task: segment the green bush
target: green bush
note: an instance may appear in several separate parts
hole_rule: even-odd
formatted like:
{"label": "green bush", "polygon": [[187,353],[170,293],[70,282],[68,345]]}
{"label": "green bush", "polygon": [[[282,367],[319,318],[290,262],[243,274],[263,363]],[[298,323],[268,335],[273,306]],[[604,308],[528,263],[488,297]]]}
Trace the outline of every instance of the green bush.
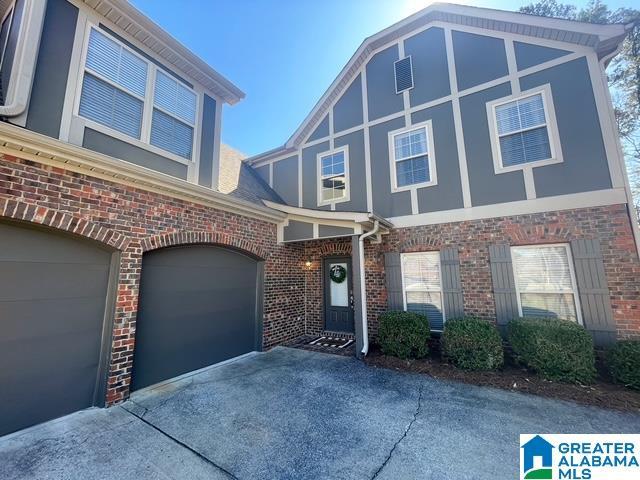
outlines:
{"label": "green bush", "polygon": [[408,358],[418,358],[425,357],[428,353],[428,342],[430,338],[430,327],[426,316],[411,312],[395,311],[380,314],[379,322],[378,339],[383,353],[405,359]]}
{"label": "green bush", "polygon": [[548,318],[522,318],[512,320],[508,325],[508,340],[512,347],[517,360],[534,371],[539,373],[546,379],[566,382],[587,384],[593,382],[596,373],[595,366],[595,357],[592,337],[583,327],[571,321]]}
{"label": "green bush", "polygon": [[443,353],[456,367],[467,370],[493,370],[502,367],[504,360],[504,355],[501,336],[493,324],[485,320],[471,317],[447,320],[445,324],[442,339]]}
{"label": "green bush", "polygon": [[610,371],[614,380],[615,381],[635,390],[640,390],[640,339],[633,341],[621,341],[609,351],[608,358],[608,362]]}

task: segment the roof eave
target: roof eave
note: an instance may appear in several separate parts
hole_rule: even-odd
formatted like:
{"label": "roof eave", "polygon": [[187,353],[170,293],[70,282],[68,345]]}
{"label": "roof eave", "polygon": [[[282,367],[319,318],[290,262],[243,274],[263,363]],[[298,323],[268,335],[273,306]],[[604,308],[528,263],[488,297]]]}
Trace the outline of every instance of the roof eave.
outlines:
{"label": "roof eave", "polygon": [[[245,93],[230,81],[200,58],[126,0],[101,0],[97,2],[93,0],[83,0],[86,4],[102,15],[106,17],[105,13],[97,8],[103,9],[106,5],[108,14],[116,12],[121,16],[127,18],[164,46],[167,50],[188,63],[191,68],[198,72],[210,81],[210,85],[202,85],[208,88],[225,102],[231,105],[235,104],[245,97]],[[176,65],[163,55],[166,60],[186,76],[191,77],[190,73]]]}

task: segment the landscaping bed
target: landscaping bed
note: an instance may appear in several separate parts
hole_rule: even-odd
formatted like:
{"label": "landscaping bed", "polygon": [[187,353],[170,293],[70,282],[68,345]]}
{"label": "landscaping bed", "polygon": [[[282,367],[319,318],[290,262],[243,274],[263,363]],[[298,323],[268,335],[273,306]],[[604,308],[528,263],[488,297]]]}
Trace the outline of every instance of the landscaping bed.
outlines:
{"label": "landscaping bed", "polygon": [[598,376],[594,384],[586,385],[563,383],[547,380],[515,364],[509,355],[505,355],[505,365],[498,371],[471,371],[459,369],[441,358],[439,341],[433,340],[430,344],[428,357],[420,359],[403,359],[383,354],[379,347],[373,345],[365,361],[369,366],[426,374],[434,378],[527,393],[576,402],[581,404],[636,413],[640,413],[640,392],[633,391],[611,382],[611,378],[601,362],[597,362]]}

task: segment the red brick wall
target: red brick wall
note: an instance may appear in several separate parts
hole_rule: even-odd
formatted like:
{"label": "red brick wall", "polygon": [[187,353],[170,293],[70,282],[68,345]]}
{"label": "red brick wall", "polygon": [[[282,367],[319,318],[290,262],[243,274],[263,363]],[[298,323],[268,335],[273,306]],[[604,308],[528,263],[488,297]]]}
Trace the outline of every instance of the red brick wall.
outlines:
{"label": "red brick wall", "polygon": [[143,252],[166,246],[194,243],[208,243],[224,245],[243,250],[265,260],[263,342],[265,349],[287,341],[304,333],[304,278],[301,246],[276,244],[276,228],[273,224],[89,176],[4,155],[0,157],[0,217],[23,220],[52,227],[96,240],[121,252],[113,336],[113,346],[107,390],[107,403],[112,404],[128,398],[134,346],[139,283]]}
{"label": "red brick wall", "polygon": [[[384,238],[382,250],[408,252],[438,250],[444,247],[458,247],[465,313],[491,319],[496,318],[489,261],[488,248],[490,244],[505,243],[511,245],[521,245],[568,242],[580,238],[598,238],[601,243],[604,264],[619,338],[640,336],[640,263],[634,241],[629,217],[625,204],[554,212],[396,229]],[[378,255],[377,270],[384,269],[384,258]],[[376,332],[376,320],[370,318],[372,332]]]}

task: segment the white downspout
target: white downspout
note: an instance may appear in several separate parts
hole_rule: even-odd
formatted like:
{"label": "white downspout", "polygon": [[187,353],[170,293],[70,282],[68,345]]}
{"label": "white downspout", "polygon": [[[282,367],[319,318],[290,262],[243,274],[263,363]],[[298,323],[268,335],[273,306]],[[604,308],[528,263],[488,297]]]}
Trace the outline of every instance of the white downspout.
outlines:
{"label": "white downspout", "polygon": [[379,221],[375,219],[373,229],[359,236],[359,263],[361,307],[363,344],[361,353],[365,356],[367,355],[369,348],[368,330],[367,311],[366,286],[365,282],[364,245],[364,239],[376,234],[379,229]]}
{"label": "white downspout", "polygon": [[18,39],[10,83],[5,93],[7,98],[11,99],[11,103],[0,106],[0,117],[15,117],[24,113],[27,107],[37,60],[41,34],[45,14],[46,0],[26,0]]}

